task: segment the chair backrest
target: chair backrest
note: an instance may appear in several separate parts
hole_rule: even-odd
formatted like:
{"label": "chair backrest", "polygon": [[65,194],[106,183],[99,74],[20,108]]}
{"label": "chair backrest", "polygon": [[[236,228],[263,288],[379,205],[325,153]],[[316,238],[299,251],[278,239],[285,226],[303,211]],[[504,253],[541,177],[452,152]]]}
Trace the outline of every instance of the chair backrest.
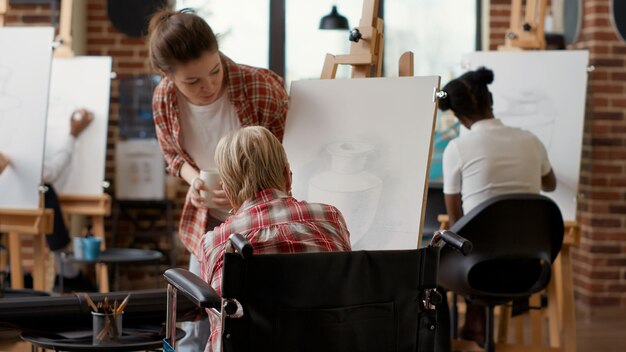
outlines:
{"label": "chair backrest", "polygon": [[[222,334],[223,351],[267,350],[272,351],[417,351],[420,343],[424,344],[427,338],[423,334],[435,327],[434,318],[423,308],[424,290],[436,288],[439,248],[426,248],[417,250],[389,251],[365,251],[320,253],[251,255],[244,258],[237,254],[225,254],[224,273],[222,291],[223,299],[235,299],[242,305],[244,314],[239,318],[225,318]],[[433,351],[432,346],[423,351]]]}
{"label": "chair backrest", "polygon": [[495,197],[481,204],[459,220],[450,230],[468,239],[473,243],[474,249],[469,255],[465,256],[446,248],[442,249],[439,270],[439,282],[445,288],[478,300],[484,299],[493,303],[496,298],[506,300],[531,294],[545,288],[549,281],[551,264],[557,256],[562,244],[564,232],[563,221],[559,208],[552,200],[544,196],[535,194],[509,194]]}

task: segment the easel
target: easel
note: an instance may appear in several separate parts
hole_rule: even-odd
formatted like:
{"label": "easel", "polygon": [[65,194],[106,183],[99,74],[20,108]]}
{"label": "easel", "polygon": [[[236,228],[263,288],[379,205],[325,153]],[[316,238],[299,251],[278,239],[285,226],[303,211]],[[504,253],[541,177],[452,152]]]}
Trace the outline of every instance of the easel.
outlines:
{"label": "easel", "polygon": [[60,45],[55,48],[54,55],[56,57],[74,57],[74,52],[72,48],[72,42],[71,27],[73,7],[73,0],[62,0],[61,5],[59,27],[59,33],[56,38],[56,40]]}
{"label": "easel", "polygon": [[15,289],[20,289],[24,288],[24,283],[22,266],[21,243],[21,236],[24,234],[34,235],[33,247],[34,251],[33,282],[33,289],[38,290],[45,290],[45,262],[47,247],[45,240],[46,234],[51,232],[53,227],[53,211],[50,209],[45,209],[43,205],[43,195],[40,193],[39,208],[35,209],[12,209],[6,208],[0,209],[0,232],[4,233],[8,233],[8,245],[11,269],[11,287]]}
{"label": "easel", "polygon": [[5,22],[5,17],[7,13],[9,8],[9,4],[8,0],[0,0],[0,27],[3,27]]}
{"label": "easel", "polygon": [[[91,217],[93,234],[97,237],[101,239],[101,250],[106,249],[105,238],[104,217],[110,216],[111,212],[111,198],[108,194],[104,193],[103,194],[94,196],[63,194],[59,195],[59,199],[65,218],[68,219],[73,215],[82,215]],[[72,41],[71,29],[73,5],[73,0],[62,0],[59,28],[59,34],[56,38],[60,45],[54,50],[54,57],[74,57],[74,52],[71,47]],[[98,285],[100,292],[109,292],[109,288],[108,269],[106,264],[96,264],[96,272],[98,279]]]}
{"label": "easel", "polygon": [[[24,283],[22,266],[21,243],[21,234],[27,234],[34,235],[34,255],[33,278],[33,288],[36,290],[45,290],[45,263],[46,253],[45,235],[52,231],[53,223],[53,210],[44,208],[42,193],[39,197],[39,205],[37,209],[14,209],[8,208],[0,209],[0,232],[4,233],[8,233],[8,246],[12,273],[11,278],[11,288],[18,289],[24,288]],[[5,17],[9,8],[8,0],[0,0],[0,27],[4,27]]]}
{"label": "easel", "polygon": [[[352,78],[362,78],[374,76],[377,77],[382,77],[382,63],[384,42],[383,31],[383,20],[378,17],[379,0],[364,0],[362,14],[358,27],[352,30],[350,34],[351,47],[350,54],[344,55],[337,55],[327,54],[325,58],[324,65],[322,70],[321,79],[334,79],[339,65],[352,65]],[[413,52],[405,52],[400,59],[399,76],[413,76]]]}
{"label": "easel", "polygon": [[506,33],[504,46],[499,46],[497,50],[512,50],[535,49],[542,50],[546,48],[546,44],[544,30],[544,22],[546,9],[548,0],[526,0],[524,18],[522,24],[522,0],[512,0],[511,11],[511,21],[510,26]]}
{"label": "easel", "polygon": [[[349,39],[352,42],[349,55],[337,55],[327,54],[324,63],[320,79],[335,79],[338,65],[352,65],[352,71],[351,78],[382,77],[383,45],[384,41],[383,32],[383,20],[378,17],[379,0],[364,0],[361,19],[358,27],[351,31]],[[414,56],[412,52],[404,52],[399,59],[399,77],[409,77],[414,75]],[[445,97],[445,93],[440,91],[438,87],[433,96],[434,102],[438,102],[438,98]],[[427,182],[424,186],[423,205],[426,202],[428,187]],[[419,231],[417,242],[417,247],[421,246],[423,232]],[[425,211],[425,207],[422,208],[420,228],[423,227]],[[432,156],[432,150],[430,150],[429,161]]]}

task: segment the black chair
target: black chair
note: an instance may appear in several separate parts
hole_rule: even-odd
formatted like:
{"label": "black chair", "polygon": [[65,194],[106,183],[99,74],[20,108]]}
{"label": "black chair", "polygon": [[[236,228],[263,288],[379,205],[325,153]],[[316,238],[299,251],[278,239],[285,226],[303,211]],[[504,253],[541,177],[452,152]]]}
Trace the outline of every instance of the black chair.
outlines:
{"label": "black chair", "polygon": [[[436,290],[439,249],[437,245],[415,250],[335,252],[329,253],[274,254],[253,255],[251,245],[240,235],[232,235],[230,243],[235,253],[225,253],[222,299],[201,279],[183,269],[169,269],[164,276],[169,283],[168,292],[174,300],[178,290],[199,305],[221,315],[223,323],[221,340],[224,351],[405,351],[433,351],[436,328],[435,305],[441,301],[441,296]],[[464,251],[471,250],[471,244],[451,232],[435,235],[434,244],[445,241]],[[168,332],[173,328],[176,316],[168,312]],[[171,351],[175,341],[164,341],[164,351]]]}
{"label": "black chair", "polygon": [[542,195],[530,194],[509,194],[495,197],[479,205],[453,225],[450,230],[466,238],[472,242],[474,249],[470,255],[462,256],[444,247],[441,252],[439,271],[439,283],[445,289],[460,294],[473,303],[487,306],[485,351],[495,351],[493,332],[494,306],[510,302],[516,298],[525,297],[544,289],[550,281],[551,264],[557,256],[562,244],[564,232],[562,215],[557,205],[550,199]]}

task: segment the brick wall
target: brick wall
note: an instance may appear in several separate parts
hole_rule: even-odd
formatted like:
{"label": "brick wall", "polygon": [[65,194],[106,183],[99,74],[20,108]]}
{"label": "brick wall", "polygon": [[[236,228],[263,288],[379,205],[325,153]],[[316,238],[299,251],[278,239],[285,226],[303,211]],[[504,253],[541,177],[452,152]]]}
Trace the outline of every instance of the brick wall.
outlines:
{"label": "brick wall", "polygon": [[[575,293],[577,301],[586,306],[626,306],[626,100],[624,96],[626,89],[626,44],[619,40],[611,24],[609,0],[583,0],[583,22],[580,36],[572,48],[590,50],[590,65],[595,65],[595,71],[589,75],[580,187],[583,198],[579,201],[578,216],[582,235],[580,248],[573,251]],[[504,35],[509,23],[510,0],[491,0],[489,25],[491,50],[504,43]]]}

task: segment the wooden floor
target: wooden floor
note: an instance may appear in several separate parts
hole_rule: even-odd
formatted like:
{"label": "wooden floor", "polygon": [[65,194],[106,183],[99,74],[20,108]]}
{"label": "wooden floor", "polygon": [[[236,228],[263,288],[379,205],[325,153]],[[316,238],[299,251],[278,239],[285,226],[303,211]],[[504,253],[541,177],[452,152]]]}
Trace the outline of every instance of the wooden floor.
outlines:
{"label": "wooden floor", "polygon": [[577,334],[578,352],[591,352],[595,351],[604,352],[622,352],[626,351],[626,308],[612,309],[602,308],[586,312],[578,310],[576,314],[577,320]]}
{"label": "wooden floor", "polygon": [[[577,352],[622,352],[626,351],[626,308],[615,309],[599,308],[588,312],[580,310],[577,311]],[[31,351],[30,345],[21,342],[9,344],[0,340],[0,351],[23,352]]]}

